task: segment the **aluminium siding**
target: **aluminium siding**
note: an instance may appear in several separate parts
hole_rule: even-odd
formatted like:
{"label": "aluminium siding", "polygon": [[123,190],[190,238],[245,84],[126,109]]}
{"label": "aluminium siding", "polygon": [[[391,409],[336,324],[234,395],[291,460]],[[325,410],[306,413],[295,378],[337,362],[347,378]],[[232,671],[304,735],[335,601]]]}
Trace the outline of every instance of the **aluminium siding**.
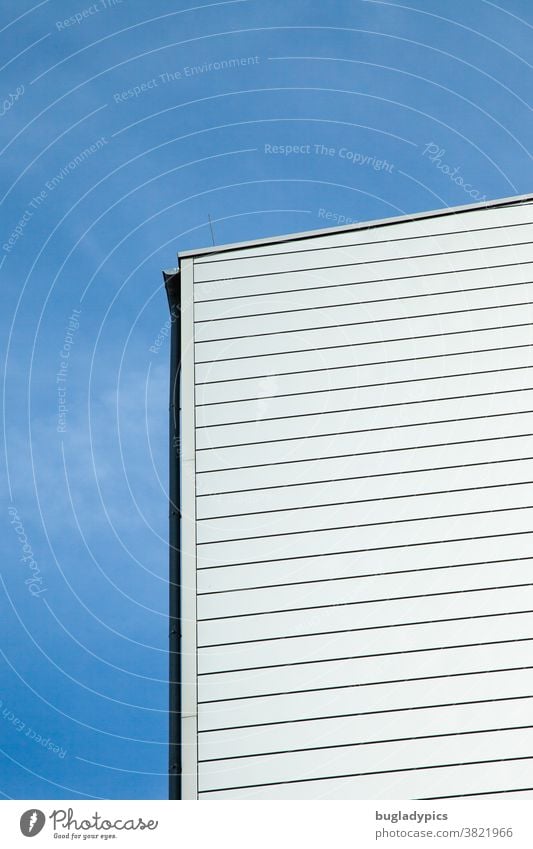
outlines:
{"label": "aluminium siding", "polygon": [[188,300],[184,347],[187,418],[187,594],[184,651],[189,657],[189,711],[198,710],[196,775],[189,781],[189,798],[429,798],[514,791],[523,795],[533,784],[533,442],[532,322],[533,318],[533,205],[526,201],[271,244],[245,247],[181,260]]}

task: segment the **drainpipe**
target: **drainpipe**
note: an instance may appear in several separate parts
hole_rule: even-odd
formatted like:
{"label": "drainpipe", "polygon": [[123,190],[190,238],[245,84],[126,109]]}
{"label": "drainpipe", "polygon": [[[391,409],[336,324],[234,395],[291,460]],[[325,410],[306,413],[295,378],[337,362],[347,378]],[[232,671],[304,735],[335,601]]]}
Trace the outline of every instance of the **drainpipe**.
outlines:
{"label": "drainpipe", "polygon": [[181,326],[181,299],[179,269],[163,272],[171,319],[170,382],[169,417],[169,800],[178,800],[182,799],[182,744],[181,721],[182,706],[181,633],[181,494],[180,479],[181,457],[180,430]]}

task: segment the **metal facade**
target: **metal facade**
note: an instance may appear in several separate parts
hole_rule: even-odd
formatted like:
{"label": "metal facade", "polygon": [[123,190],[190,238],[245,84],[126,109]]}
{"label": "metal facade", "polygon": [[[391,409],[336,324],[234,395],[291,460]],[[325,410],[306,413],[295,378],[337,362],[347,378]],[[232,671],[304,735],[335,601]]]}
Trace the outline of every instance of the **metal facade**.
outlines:
{"label": "metal facade", "polygon": [[439,798],[533,789],[533,335],[533,198],[526,198],[181,255],[181,558],[183,799],[358,799]]}

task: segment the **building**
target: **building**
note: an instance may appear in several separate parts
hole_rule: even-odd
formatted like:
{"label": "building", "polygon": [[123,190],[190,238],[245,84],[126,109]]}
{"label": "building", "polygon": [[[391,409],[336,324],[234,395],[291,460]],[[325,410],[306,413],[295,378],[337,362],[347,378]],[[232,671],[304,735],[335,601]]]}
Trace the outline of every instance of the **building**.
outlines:
{"label": "building", "polygon": [[533,342],[533,195],[505,200],[179,254],[179,271],[165,274],[173,317],[171,412],[171,797],[190,799],[430,799],[493,794],[533,796]]}

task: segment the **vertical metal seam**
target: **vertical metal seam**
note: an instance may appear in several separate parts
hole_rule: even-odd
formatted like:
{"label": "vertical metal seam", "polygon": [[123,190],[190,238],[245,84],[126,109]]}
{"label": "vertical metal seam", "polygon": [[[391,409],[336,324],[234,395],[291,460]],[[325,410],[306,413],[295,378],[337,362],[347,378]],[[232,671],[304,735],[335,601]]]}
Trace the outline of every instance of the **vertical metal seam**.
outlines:
{"label": "vertical metal seam", "polygon": [[181,640],[182,636],[181,617],[181,488],[180,481],[181,459],[181,426],[180,403],[181,353],[181,296],[179,272],[164,275],[171,320],[169,413],[169,791],[169,800],[178,800],[182,799],[182,731],[181,726],[182,704]]}

